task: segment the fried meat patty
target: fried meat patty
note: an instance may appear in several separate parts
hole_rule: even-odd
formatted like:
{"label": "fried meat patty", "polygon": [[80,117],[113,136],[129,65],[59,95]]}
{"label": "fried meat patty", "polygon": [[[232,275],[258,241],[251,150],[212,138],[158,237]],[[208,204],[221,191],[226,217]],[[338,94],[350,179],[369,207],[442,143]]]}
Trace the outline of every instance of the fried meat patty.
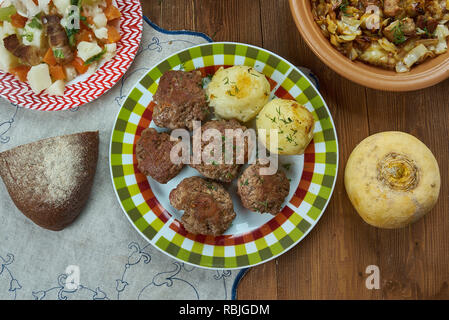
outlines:
{"label": "fried meat patty", "polygon": [[[237,139],[233,138],[233,159],[232,164],[225,163],[226,135],[226,130],[231,129],[235,130],[240,128],[243,133],[248,129],[234,118],[230,120],[215,120],[209,121],[202,125],[202,134],[209,129],[216,129],[221,133],[222,155],[222,161],[205,161],[203,157],[200,164],[195,164],[193,160],[191,162],[191,166],[201,173],[205,177],[215,180],[228,183],[238,176],[239,171],[242,165],[237,162],[237,154],[241,151],[237,143]],[[248,139],[245,138],[244,143],[244,162],[248,161]],[[202,152],[214,140],[204,141],[202,139]]]}
{"label": "fried meat patty", "polygon": [[206,119],[210,113],[210,109],[207,100],[206,93],[202,86],[202,77],[201,72],[197,71],[188,72],[171,70],[164,73],[160,80],[158,88],[154,96],[154,100],[156,103],[153,113],[153,118],[154,122],[157,126],[172,129],[180,129],[185,128],[192,130],[194,120],[202,121]]}
{"label": "fried meat patty", "polygon": [[269,167],[269,164],[263,165],[257,162],[248,167],[239,178],[238,183],[238,195],[240,196],[243,206],[250,210],[262,213],[266,212],[275,215],[280,212],[282,204],[289,193],[290,184],[288,179],[283,171],[279,170],[274,175],[261,175],[258,169],[265,167]]}
{"label": "fried meat patty", "polygon": [[141,136],[137,142],[136,147],[136,155],[138,162],[138,169],[144,174],[151,177],[160,183],[164,184],[176,176],[183,169],[183,164],[174,164],[170,158],[171,149],[179,142],[170,140],[170,135],[167,133],[159,133],[153,128],[148,128],[143,130]]}
{"label": "fried meat patty", "polygon": [[230,226],[236,215],[234,211],[233,204],[230,194],[218,183],[206,180],[199,177],[190,177],[183,180],[176,188],[171,191],[169,198],[171,204],[178,210],[185,210],[181,219],[185,229],[190,233],[217,236],[223,234]]}

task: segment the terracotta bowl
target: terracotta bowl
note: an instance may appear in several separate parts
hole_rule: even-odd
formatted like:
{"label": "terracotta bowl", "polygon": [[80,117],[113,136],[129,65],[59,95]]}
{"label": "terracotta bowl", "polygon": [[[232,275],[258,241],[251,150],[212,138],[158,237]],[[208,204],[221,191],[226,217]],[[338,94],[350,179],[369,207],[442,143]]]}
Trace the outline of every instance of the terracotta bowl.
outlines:
{"label": "terracotta bowl", "polygon": [[312,15],[310,0],[289,0],[292,13],[297,26],[303,38],[315,54],[327,65],[340,75],[352,81],[364,86],[385,91],[412,91],[428,87],[436,84],[444,80],[449,77],[449,52],[438,56],[434,59],[430,59],[419,65],[412,67],[411,71],[406,73],[398,73],[369,65],[358,61],[354,62],[343,55],[334,48],[329,41],[321,32]]}

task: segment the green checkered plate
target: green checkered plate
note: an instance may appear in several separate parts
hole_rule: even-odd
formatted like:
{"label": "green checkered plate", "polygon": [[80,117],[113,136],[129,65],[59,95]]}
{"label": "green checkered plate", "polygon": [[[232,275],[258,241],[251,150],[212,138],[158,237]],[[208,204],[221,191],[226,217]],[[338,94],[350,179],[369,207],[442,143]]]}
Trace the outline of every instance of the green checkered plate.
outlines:
{"label": "green checkered plate", "polygon": [[[239,269],[264,263],[284,253],[300,242],[318,222],[330,200],[335,184],[338,166],[338,145],[336,133],[331,115],[321,95],[305,75],[288,61],[262,48],[238,43],[208,43],[184,50],[171,56],[155,66],[134,86],[120,109],[113,130],[110,148],[110,164],[114,188],[120,203],[129,221],[142,236],[158,249],[176,259],[195,266],[214,269]],[[204,77],[214,74],[220,67],[229,67],[235,65],[251,66],[266,76],[272,87],[271,97],[295,100],[311,111],[315,119],[314,138],[302,156],[279,156],[281,170],[285,171],[290,181],[290,194],[286,199],[282,210],[276,216],[251,212],[242,206],[236,194],[236,183],[229,186],[228,191],[232,194],[235,212],[237,216],[225,234],[217,237],[191,234],[184,229],[180,221],[183,214],[171,206],[168,198],[169,194],[184,178],[200,174],[188,166],[176,177],[164,186],[138,172],[135,145],[144,129],[155,126],[152,121],[153,95],[157,89],[159,80],[163,73],[169,70],[200,70]]]}

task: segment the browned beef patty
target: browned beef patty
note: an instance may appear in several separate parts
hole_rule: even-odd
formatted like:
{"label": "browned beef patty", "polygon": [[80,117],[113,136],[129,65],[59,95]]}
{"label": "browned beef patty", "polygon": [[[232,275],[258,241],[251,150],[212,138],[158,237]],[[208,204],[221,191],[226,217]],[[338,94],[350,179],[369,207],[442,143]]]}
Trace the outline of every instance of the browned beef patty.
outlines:
{"label": "browned beef patty", "polygon": [[[207,160],[203,158],[200,164],[194,164],[192,159],[191,167],[193,167],[206,177],[211,179],[223,182],[230,182],[237,177],[242,164],[239,164],[236,156],[241,151],[237,143],[237,139],[235,137],[232,142],[233,154],[233,159],[232,164],[225,163],[226,135],[226,129],[240,129],[244,133],[248,128],[240,124],[237,120],[233,119],[229,120],[212,120],[202,125],[202,134],[209,129],[217,129],[221,134],[221,140],[222,154],[221,161]],[[248,139],[245,139],[244,150],[244,162],[248,161]],[[202,141],[201,147],[203,151],[210,144],[214,141],[210,140],[208,141]]]}
{"label": "browned beef patty", "polygon": [[243,206],[250,210],[263,213],[267,212],[275,215],[280,212],[282,204],[289,193],[290,185],[289,181],[284,172],[279,170],[275,175],[260,175],[259,169],[265,167],[269,167],[269,164],[263,166],[258,162],[251,165],[243,172],[238,181],[238,193],[241,199]]}
{"label": "browned beef patty", "polygon": [[172,206],[179,210],[185,210],[181,220],[185,228],[189,233],[217,236],[223,234],[230,226],[236,215],[233,208],[233,203],[230,194],[218,183],[206,180],[199,177],[190,177],[183,180],[175,189],[171,191],[169,198]]}
{"label": "browned beef patty", "polygon": [[205,120],[211,112],[208,104],[206,94],[202,86],[202,77],[201,72],[197,71],[188,72],[171,70],[163,74],[160,80],[158,88],[154,96],[155,105],[153,113],[153,118],[154,122],[157,126],[172,129],[182,128],[193,129],[193,125],[192,121],[196,120],[201,121]]}
{"label": "browned beef patty", "polygon": [[141,136],[137,142],[136,147],[136,155],[138,162],[138,169],[144,174],[163,184],[166,183],[177,175],[183,169],[183,164],[175,164],[171,162],[170,155],[171,149],[179,142],[175,141],[170,141],[170,135],[166,133],[159,133],[153,128],[144,129]]}

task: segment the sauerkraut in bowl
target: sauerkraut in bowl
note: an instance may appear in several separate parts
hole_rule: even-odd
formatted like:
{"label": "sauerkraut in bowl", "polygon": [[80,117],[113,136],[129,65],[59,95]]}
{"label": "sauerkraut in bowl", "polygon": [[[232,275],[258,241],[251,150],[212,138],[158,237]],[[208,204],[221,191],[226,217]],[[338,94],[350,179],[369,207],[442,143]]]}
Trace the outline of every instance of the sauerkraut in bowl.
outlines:
{"label": "sauerkraut in bowl", "polygon": [[394,70],[399,73],[408,72],[415,65],[447,52],[447,38],[449,34],[448,24],[449,18],[449,0],[315,0],[311,0],[313,16],[321,31],[334,47],[351,60],[358,60],[372,65]]}
{"label": "sauerkraut in bowl", "polygon": [[111,59],[116,55],[117,43],[120,39],[119,22],[121,14],[112,0],[0,0],[0,70],[15,75],[20,81],[27,82],[36,94],[44,92],[50,95],[62,96],[67,83],[81,79],[93,73],[105,62]]}

